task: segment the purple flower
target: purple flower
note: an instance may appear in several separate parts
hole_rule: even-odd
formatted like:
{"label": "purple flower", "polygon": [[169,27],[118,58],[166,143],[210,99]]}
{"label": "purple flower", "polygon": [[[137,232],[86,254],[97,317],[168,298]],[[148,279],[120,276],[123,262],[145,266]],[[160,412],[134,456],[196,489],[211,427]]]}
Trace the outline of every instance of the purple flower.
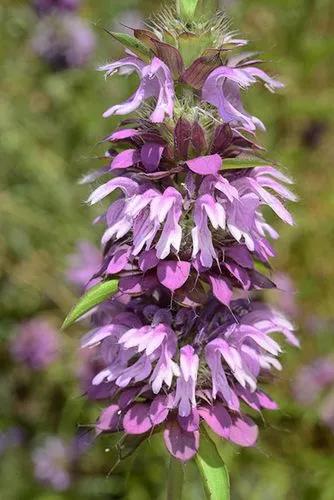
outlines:
{"label": "purple flower", "polygon": [[93,347],[89,349],[81,350],[78,359],[76,370],[75,370],[81,391],[89,400],[98,400],[108,398],[112,392],[112,388],[111,384],[106,384],[98,386],[91,384],[97,374],[104,368],[105,364],[104,360],[99,349]]}
{"label": "purple flower", "polygon": [[196,386],[199,364],[199,358],[194,349],[191,345],[186,345],[180,349],[180,372],[176,384],[174,403],[178,408],[178,414],[182,417],[187,417],[195,411],[196,407]]}
{"label": "purple flower", "polygon": [[147,64],[133,55],[119,61],[105,65],[100,68],[101,71],[106,71],[106,76],[110,76],[118,71],[121,74],[128,74],[136,71],[141,81],[138,90],[127,101],[122,104],[113,106],[106,111],[103,116],[108,117],[115,114],[122,115],[130,113],[138,109],[141,104],[147,99],[152,97],[156,98],[156,107],[150,117],[152,122],[160,123],[164,120],[165,115],[172,116],[174,104],[174,83],[169,69],[163,61],[156,57],[154,57],[151,63]]}
{"label": "purple flower", "polygon": [[81,19],[73,15],[56,15],[48,16],[39,22],[34,36],[32,42],[32,47],[35,53],[54,70],[62,70],[81,66],[86,64],[94,49],[95,43],[95,37],[93,32],[89,26]]}
{"label": "purple flower", "polygon": [[66,272],[66,276],[69,281],[77,286],[81,289],[84,289],[88,283],[91,285],[91,279],[99,270],[101,266],[101,255],[98,249],[88,241],[78,241],[76,248],[76,253],[70,255],[68,260],[69,262],[68,268]]}
{"label": "purple flower", "polygon": [[10,346],[11,354],[16,361],[23,363],[33,370],[41,370],[56,360],[59,354],[59,333],[45,320],[37,318],[23,323],[19,326],[17,334],[13,338]]}
{"label": "purple flower", "polygon": [[[227,66],[221,66],[213,71],[208,77],[204,84],[202,91],[202,96],[203,100],[211,104],[217,108],[224,121],[233,125],[238,125],[249,131],[254,131],[257,127],[264,130],[265,128],[262,122],[257,118],[248,114],[244,109],[241,100],[240,89],[244,89],[255,83],[258,80],[262,80],[267,88],[272,91],[284,87],[281,83],[268,76],[264,71],[252,66],[233,67]],[[239,65],[244,60],[238,60]]]}
{"label": "purple flower", "polygon": [[158,232],[160,236],[156,244],[158,258],[164,258],[168,256],[172,247],[177,252],[180,247],[182,231],[178,222],[181,215],[182,199],[180,194],[174,187],[169,187],[162,193],[148,185],[142,187],[134,181],[126,178],[115,178],[93,192],[88,201],[93,204],[102,197],[104,197],[116,189],[121,189],[125,197],[114,202],[109,208],[106,217],[108,227],[101,241],[105,244],[113,237],[117,239],[124,237],[131,229],[133,233],[133,255],[137,255],[144,249],[149,250]]}
{"label": "purple flower", "polygon": [[78,9],[81,0],[33,0],[33,6],[38,14],[41,16],[49,15],[50,13],[58,11],[61,12],[72,12]]}
{"label": "purple flower", "polygon": [[[152,151],[155,147],[159,152],[153,173],[147,167],[147,156],[143,155],[145,131],[123,128],[108,138],[113,144],[132,141],[134,147],[112,155],[109,168],[103,171],[103,175],[115,171],[118,175],[96,189],[90,196],[88,202],[95,204],[118,189],[123,194],[112,202],[102,219],[106,222],[107,228],[102,239],[102,244],[109,248],[106,264],[106,275],[128,271],[126,266],[130,263],[137,266],[144,272],[157,266],[160,260],[168,259],[169,265],[173,267],[177,261],[189,261],[195,273],[200,270],[206,273],[206,279],[211,287],[213,277],[224,268],[232,280],[237,280],[240,287],[246,289],[258,287],[258,275],[252,271],[251,252],[256,253],[259,259],[266,263],[274,253],[267,237],[277,239],[278,233],[265,221],[262,211],[267,205],[286,223],[293,224],[292,217],[281,201],[285,199],[296,201],[296,196],[283,185],[292,181],[272,166],[256,167],[245,171],[241,176],[239,171],[224,171],[224,160],[217,153],[195,158],[180,165],[177,171],[185,173],[185,182],[177,189],[173,186],[164,187],[160,180],[164,175],[165,161],[164,152],[168,147],[159,142],[150,143]],[[173,291],[181,287],[190,275],[190,267],[185,274],[184,267],[175,269],[174,280],[161,280],[158,273],[158,280]],[[223,243],[224,235],[228,232],[231,241],[240,246],[244,255],[249,256],[245,265],[234,256],[235,248]],[[230,289],[227,275],[225,281]],[[112,241],[119,244],[109,245]],[[87,179],[95,178],[94,174]],[[138,174],[143,174],[143,180]]]}
{"label": "purple flower", "polygon": [[213,25],[210,29],[217,44],[191,60],[178,50],[179,23],[168,24],[168,15],[162,27],[156,21],[154,31],[134,31],[139,41],[135,52],[146,54],[143,60],[128,50],[125,58],[102,67],[107,76],[137,72],[140,82],[137,90],[125,103],[113,105],[103,116],[135,114],[121,123],[119,128],[104,139],[107,146],[102,167],[86,176],[81,182],[94,182],[103,176],[107,179],[89,195],[88,202],[93,205],[108,198],[110,203],[96,221],[106,226],[102,238],[103,262],[95,276],[97,280],[118,279],[118,293],[93,311],[90,330],[82,339],[82,347],[90,352],[95,364],[85,390],[96,399],[106,399],[107,403],[96,425],[97,433],[124,432],[129,435],[149,434],[161,429],[168,452],[184,462],[196,454],[200,441],[200,424],[202,420],[220,437],[242,446],[254,446],[258,432],[257,424],[247,415],[247,406],[258,412],[276,409],[277,405],[262,390],[263,375],[282,368],[279,359],[282,347],[273,334],[281,332],[290,345],[299,346],[293,326],[279,311],[257,300],[256,291],[276,287],[266,271],[258,272],[257,268],[270,269],[269,262],[275,253],[271,242],[280,236],[265,218],[268,207],[285,223],[292,225],[294,220],[284,203],[297,199],[288,187],[293,181],[261,157],[262,147],[254,141],[256,127],[265,128],[260,120],[249,115],[243,108],[240,92],[261,79],[271,91],[282,86],[254,65],[258,63],[249,54],[231,55],[230,49],[245,45],[246,40],[236,40]]}
{"label": "purple flower", "polygon": [[[123,429],[129,434],[139,434],[148,432],[158,425],[165,426],[165,444],[173,455],[183,460],[189,459],[197,451],[199,424],[202,417],[219,436],[246,446],[254,444],[257,434],[256,425],[243,412],[240,405],[241,401],[259,412],[263,408],[274,409],[277,405],[260,389],[258,381],[262,374],[273,369],[280,370],[281,366],[277,358],[281,351],[279,344],[270,335],[280,330],[290,344],[298,345],[292,325],[276,310],[258,303],[251,304],[247,301],[236,301],[231,303],[231,309],[225,308],[213,298],[197,314],[194,310],[175,307],[170,309],[168,296],[156,291],[154,295],[130,300],[127,305],[118,304],[118,312],[107,325],[97,326],[84,337],[82,344],[84,348],[96,347],[104,360],[105,367],[93,378],[93,385],[100,387],[107,385],[114,400],[112,406],[103,411],[97,426],[98,432],[112,432]],[[180,347],[187,340],[187,345]]]}

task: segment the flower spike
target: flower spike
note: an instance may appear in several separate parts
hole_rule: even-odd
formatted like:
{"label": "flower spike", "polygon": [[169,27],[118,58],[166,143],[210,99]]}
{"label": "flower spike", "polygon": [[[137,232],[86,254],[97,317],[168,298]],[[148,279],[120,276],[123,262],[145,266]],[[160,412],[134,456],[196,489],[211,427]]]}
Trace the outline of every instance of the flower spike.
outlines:
{"label": "flower spike", "polygon": [[[258,435],[257,425],[247,414],[247,406],[255,411],[274,410],[277,406],[262,389],[263,375],[280,370],[281,344],[274,334],[280,332],[289,344],[298,345],[293,326],[280,312],[264,303],[257,291],[277,286],[268,274],[269,262],[275,253],[271,242],[280,236],[265,218],[267,206],[286,224],[294,224],[285,202],[297,200],[290,188],[291,179],[262,157],[263,148],[254,141],[257,129],[265,130],[262,121],[244,109],[242,95],[251,86],[260,81],[270,90],[279,90],[282,84],[257,67],[257,55],[241,52],[246,41],[236,38],[230,30],[224,15],[218,14],[213,21],[203,14],[202,0],[178,0],[178,19],[173,10],[164,11],[152,21],[152,29],[134,30],[134,38],[125,42],[127,53],[124,58],[99,68],[107,75],[136,73],[140,79],[136,92],[124,103],[112,105],[103,115],[130,115],[104,140],[108,147],[101,168],[84,179],[94,181],[103,175],[107,179],[88,196],[90,205],[105,201],[106,209],[99,219],[104,225],[102,263],[92,277],[94,283],[118,279],[118,292],[91,310],[91,329],[82,342],[83,349],[94,349],[98,367],[87,392],[107,401],[97,424],[97,433],[122,432],[131,435],[148,435],[161,429],[168,452],[179,461],[186,461],[197,455],[201,445],[203,422],[220,437],[241,446],[254,446]],[[140,41],[141,53],[130,49],[136,46],[134,40]]]}

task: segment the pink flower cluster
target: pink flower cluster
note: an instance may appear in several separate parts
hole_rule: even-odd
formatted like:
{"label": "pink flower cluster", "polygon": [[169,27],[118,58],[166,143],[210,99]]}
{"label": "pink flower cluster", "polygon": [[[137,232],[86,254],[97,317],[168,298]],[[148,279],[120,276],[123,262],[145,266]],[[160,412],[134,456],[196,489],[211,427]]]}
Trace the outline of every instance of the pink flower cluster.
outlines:
{"label": "pink flower cluster", "polygon": [[[129,51],[126,57],[101,68],[107,75],[137,73],[140,82],[137,90],[126,102],[111,106],[103,116],[134,114],[104,140],[108,145],[103,167],[87,175],[83,182],[93,182],[105,175],[107,180],[92,192],[88,200],[91,205],[109,199],[109,204],[97,221],[106,226],[102,237],[103,261],[93,280],[119,280],[119,292],[95,310],[92,316],[92,330],[83,338],[82,347],[95,349],[101,368],[91,382],[97,398],[109,401],[97,424],[98,433],[123,431],[135,435],[162,429],[166,446],[171,454],[184,462],[195,455],[199,445],[201,421],[206,423],[216,434],[242,446],[252,446],[256,441],[258,431],[255,422],[245,413],[247,406],[257,411],[277,408],[276,404],[259,386],[259,380],[269,371],[282,369],[278,358],[282,349],[273,334],[281,332],[289,344],[298,345],[293,326],[279,311],[262,303],[256,291],[276,287],[267,272],[259,271],[270,267],[269,260],[275,253],[270,240],[278,238],[278,233],[265,219],[267,206],[284,222],[293,225],[293,218],[284,205],[285,200],[295,201],[296,197],[287,186],[293,182],[270,163],[261,159],[261,148],[254,140],[256,128],[264,129],[262,122],[243,108],[241,91],[261,80],[271,91],[280,88],[281,84],[256,67],[257,61],[249,54],[231,55],[230,49],[224,52],[225,58],[209,56],[203,54],[187,65],[177,47],[164,41],[163,32],[134,29],[134,36],[146,44],[152,56],[139,57]],[[246,42],[228,37],[229,46],[237,48]]]}

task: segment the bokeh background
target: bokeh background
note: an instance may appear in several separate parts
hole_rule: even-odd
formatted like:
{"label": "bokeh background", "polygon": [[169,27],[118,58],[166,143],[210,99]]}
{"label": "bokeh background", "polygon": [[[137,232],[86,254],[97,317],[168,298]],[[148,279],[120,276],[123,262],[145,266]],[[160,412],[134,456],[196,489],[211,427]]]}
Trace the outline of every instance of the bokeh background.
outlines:
{"label": "bokeh background", "polygon": [[[141,19],[160,7],[159,0],[82,0],[78,11],[74,15],[92,32],[88,48],[79,36],[73,39],[74,24],[65,33],[68,42],[83,44],[83,53],[59,58],[54,55],[54,31],[51,45],[45,29],[61,30],[56,19],[39,17],[29,1],[0,0],[0,152],[0,497],[5,500],[112,499],[148,500],[164,498],[167,457],[159,438],[154,437],[142,445],[136,453],[117,466],[117,456],[112,439],[106,436],[95,441],[89,432],[99,412],[99,406],[81,397],[87,361],[78,352],[80,327],[65,333],[58,331],[63,319],[80,292],[80,278],[75,285],[69,278],[68,267],[74,263],[68,256],[76,251],[78,240],[98,245],[100,229],[91,225],[95,211],[83,204],[90,189],[77,183],[83,175],[96,167],[96,158],[101,152],[97,144],[115,125],[116,119],[103,120],[101,115],[111,102],[118,102],[128,96],[136,80],[115,77],[107,82],[94,68],[121,54],[121,47],[104,32],[105,27],[119,32],[125,25],[140,26]],[[232,500],[332,500],[334,496],[334,273],[333,257],[334,237],[334,140],[334,2],[329,0],[225,0],[224,7],[241,33],[252,41],[252,49],[264,51],[267,69],[279,75],[287,88],[274,97],[258,86],[247,94],[248,107],[267,124],[268,133],[260,138],[270,154],[295,180],[300,202],[292,208],[297,221],[295,229],[280,227],[281,237],[277,245],[278,257],[274,265],[284,286],[293,292],[267,297],[290,312],[298,326],[302,348],[284,353],[284,370],[272,382],[271,392],[280,404],[280,410],[256,417],[262,428],[257,448],[244,451],[226,444],[226,461],[231,474]],[[19,336],[25,335],[29,346],[49,337],[44,368],[20,358]],[[203,495],[195,467],[190,463],[186,468],[185,499],[201,499]],[[40,331],[36,334],[23,333],[35,329]]]}

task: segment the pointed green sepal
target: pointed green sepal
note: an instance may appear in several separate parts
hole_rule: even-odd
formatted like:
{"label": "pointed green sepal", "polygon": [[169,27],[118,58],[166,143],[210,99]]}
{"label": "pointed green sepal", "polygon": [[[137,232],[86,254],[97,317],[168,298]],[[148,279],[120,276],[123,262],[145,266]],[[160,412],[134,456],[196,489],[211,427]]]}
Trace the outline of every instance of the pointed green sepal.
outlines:
{"label": "pointed green sepal", "polygon": [[136,38],[129,35],[125,33],[121,33],[111,32],[106,30],[108,34],[109,34],[119,42],[125,47],[129,49],[138,56],[146,60],[151,57],[151,51],[146,45]]}

